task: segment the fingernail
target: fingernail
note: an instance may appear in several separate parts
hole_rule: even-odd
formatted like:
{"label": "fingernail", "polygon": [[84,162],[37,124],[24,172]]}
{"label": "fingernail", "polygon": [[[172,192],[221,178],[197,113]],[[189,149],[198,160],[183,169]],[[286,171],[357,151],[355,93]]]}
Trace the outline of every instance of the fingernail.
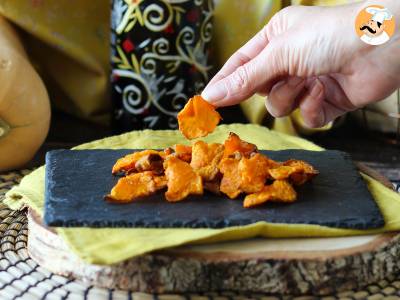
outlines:
{"label": "fingernail", "polygon": [[211,103],[215,103],[225,98],[227,94],[227,91],[225,86],[222,82],[218,82],[210,86],[207,86],[203,91],[201,95],[204,99]]}
{"label": "fingernail", "polygon": [[298,86],[305,81],[304,80],[304,79],[300,77],[290,77],[287,82],[290,87],[293,88],[297,87]]}
{"label": "fingernail", "polygon": [[316,79],[314,82],[312,87],[311,88],[310,92],[310,96],[314,98],[316,97],[322,92],[322,88],[323,88],[322,84],[319,79]]}

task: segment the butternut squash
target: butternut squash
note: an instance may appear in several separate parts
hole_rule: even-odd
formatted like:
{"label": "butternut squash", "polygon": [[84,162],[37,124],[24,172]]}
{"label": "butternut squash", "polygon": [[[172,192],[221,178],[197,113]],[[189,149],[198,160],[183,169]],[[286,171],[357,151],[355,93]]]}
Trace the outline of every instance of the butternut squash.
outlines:
{"label": "butternut squash", "polygon": [[48,95],[45,87],[39,76],[30,63],[23,47],[15,31],[11,26],[4,18],[0,17],[0,171],[15,169],[20,167],[27,163],[34,155],[43,142],[48,132],[50,120],[50,107]]}

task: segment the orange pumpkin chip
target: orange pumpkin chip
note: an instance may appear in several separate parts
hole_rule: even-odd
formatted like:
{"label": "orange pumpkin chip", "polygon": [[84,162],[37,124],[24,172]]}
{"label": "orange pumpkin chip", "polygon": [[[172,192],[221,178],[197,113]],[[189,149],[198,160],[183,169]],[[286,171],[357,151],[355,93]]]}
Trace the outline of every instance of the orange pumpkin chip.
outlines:
{"label": "orange pumpkin chip", "polygon": [[175,153],[179,159],[180,159],[186,162],[190,163],[192,159],[192,147],[190,146],[180,144],[176,144],[174,147]]}
{"label": "orange pumpkin chip", "polygon": [[167,201],[174,202],[182,200],[190,194],[202,194],[203,190],[202,179],[192,168],[187,162],[185,162],[174,156],[168,156],[164,163],[165,173],[167,180],[167,185],[168,189],[165,194]]}
{"label": "orange pumpkin chip", "polygon": [[288,165],[296,168],[302,170],[291,174],[290,179],[290,180],[293,184],[298,186],[301,185],[310,180],[314,177],[320,173],[309,164],[303,161],[299,160],[288,160],[288,161],[284,163],[284,165]]}
{"label": "orange pumpkin chip", "polygon": [[[126,176],[120,179],[106,198],[111,201],[121,203],[133,201],[138,198],[148,196],[163,188],[167,187],[165,194],[166,199],[171,202],[180,201],[190,195],[202,195],[204,189],[215,194],[225,193],[231,199],[238,197],[242,192],[247,194],[243,203],[244,208],[256,206],[269,201],[292,202],[296,200],[296,192],[292,185],[300,185],[317,175],[318,171],[305,161],[291,159],[285,162],[277,162],[258,152],[255,145],[241,140],[235,133],[230,133],[224,144],[213,143],[208,144],[203,141],[197,141],[191,146],[179,144],[165,149],[161,152],[154,150],[146,150],[130,154],[118,160],[113,167],[112,172],[117,173],[124,170]],[[205,101],[197,96],[192,99],[180,114],[184,121],[180,123],[181,128],[189,129],[190,133],[195,135],[205,131],[202,122],[208,118],[201,113],[207,110],[201,107]],[[264,185],[269,181],[274,181],[268,185]],[[200,121],[195,121],[198,116]]]}
{"label": "orange pumpkin chip", "polygon": [[156,190],[159,190],[164,188],[167,187],[167,179],[165,175],[161,176],[154,176],[153,179],[155,186]]}
{"label": "orange pumpkin chip", "polygon": [[239,163],[238,168],[241,178],[241,183],[240,187],[243,192],[248,193],[254,193],[258,192],[262,190],[265,184],[266,179],[270,178],[269,172],[269,168],[277,163],[259,153],[257,153],[250,158],[242,157]]}
{"label": "orange pumpkin chip", "polygon": [[214,143],[208,144],[202,141],[196,141],[192,147],[192,159],[190,164],[193,169],[206,181],[211,181],[215,178],[219,171],[218,169],[218,165],[223,155],[224,147],[222,144]]}
{"label": "orange pumpkin chip", "polygon": [[280,166],[269,170],[269,173],[273,179],[277,180],[281,180],[288,179],[290,176],[291,175],[297,171],[296,168],[290,167],[292,166],[286,166],[282,165]]}
{"label": "orange pumpkin chip", "polygon": [[112,169],[112,174],[115,174],[121,172],[125,172],[135,170],[135,165],[138,160],[145,156],[153,154],[153,155],[157,155],[163,158],[165,157],[165,153],[160,151],[152,150],[146,150],[142,151],[129,154],[117,160]]}
{"label": "orange pumpkin chip", "polygon": [[272,177],[277,180],[289,179],[296,185],[300,185],[311,179],[319,173],[317,170],[316,170],[309,164],[304,161],[298,160],[293,160],[293,159],[285,162],[278,167],[273,169],[270,169],[269,172]]}
{"label": "orange pumpkin chip", "polygon": [[220,161],[219,167],[220,171],[223,175],[220,186],[220,190],[230,198],[233,199],[237,197],[242,191],[240,188],[241,184],[241,178],[239,170],[239,160],[232,158],[225,158]]}
{"label": "orange pumpkin chip", "polygon": [[253,153],[257,151],[257,147],[253,144],[244,141],[239,138],[239,136],[234,133],[231,132],[226,140],[225,139],[224,146],[224,152],[223,157],[229,157],[235,154],[235,153],[239,153],[242,156],[249,157],[251,153]]}
{"label": "orange pumpkin chip", "polygon": [[188,101],[184,108],[179,112],[177,116],[179,127],[179,129],[186,138],[191,139],[197,138],[205,136],[210,133],[214,130],[221,119],[220,115],[215,109],[215,107],[206,101],[200,96],[196,95]]}
{"label": "orange pumpkin chip", "polygon": [[147,154],[138,159],[135,163],[135,167],[133,171],[141,172],[148,171],[152,171],[157,174],[159,175],[163,174],[164,170],[163,169],[163,158],[158,154]]}
{"label": "orange pumpkin chip", "polygon": [[174,145],[175,152],[178,153],[192,153],[192,146],[185,145],[181,144],[178,144]]}
{"label": "orange pumpkin chip", "polygon": [[112,202],[125,203],[133,201],[138,198],[150,195],[154,193],[158,190],[166,187],[167,182],[164,176],[155,176],[153,172],[147,171],[148,172],[137,173],[131,174],[125,177],[120,178],[116,184],[111,191],[110,195],[106,195],[106,199]]}
{"label": "orange pumpkin chip", "polygon": [[262,204],[268,201],[280,202],[284,202],[288,203],[296,201],[297,196],[296,192],[290,183],[285,180],[276,180],[270,185],[265,186],[260,192],[247,195],[242,205],[246,208],[257,206]]}

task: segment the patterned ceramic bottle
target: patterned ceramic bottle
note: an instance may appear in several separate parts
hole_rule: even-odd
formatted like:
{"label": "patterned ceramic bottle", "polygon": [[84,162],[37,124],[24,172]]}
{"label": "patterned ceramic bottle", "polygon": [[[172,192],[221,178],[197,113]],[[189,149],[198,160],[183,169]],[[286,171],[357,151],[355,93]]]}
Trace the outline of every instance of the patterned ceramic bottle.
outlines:
{"label": "patterned ceramic bottle", "polygon": [[190,97],[202,90],[209,79],[209,72],[211,68],[209,61],[209,49],[212,33],[212,25],[213,5],[212,0],[112,0],[111,51],[112,73],[111,72],[112,97],[114,112],[113,116],[114,128],[116,132],[122,132],[127,130],[148,128],[155,129],[172,129],[177,127],[176,115]]}

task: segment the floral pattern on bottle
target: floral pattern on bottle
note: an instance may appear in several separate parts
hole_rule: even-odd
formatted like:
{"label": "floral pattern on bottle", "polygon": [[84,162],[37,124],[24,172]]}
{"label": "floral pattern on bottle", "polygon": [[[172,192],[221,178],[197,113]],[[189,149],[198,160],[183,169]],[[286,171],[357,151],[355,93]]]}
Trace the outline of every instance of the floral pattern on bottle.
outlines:
{"label": "floral pattern on bottle", "polygon": [[172,129],[177,128],[176,115],[183,107],[189,98],[200,92],[208,81],[211,67],[209,63],[212,28],[213,2],[208,0],[112,0],[111,43],[111,56],[112,68],[111,79],[112,89],[111,94],[114,107],[113,121],[118,132],[136,129]]}

